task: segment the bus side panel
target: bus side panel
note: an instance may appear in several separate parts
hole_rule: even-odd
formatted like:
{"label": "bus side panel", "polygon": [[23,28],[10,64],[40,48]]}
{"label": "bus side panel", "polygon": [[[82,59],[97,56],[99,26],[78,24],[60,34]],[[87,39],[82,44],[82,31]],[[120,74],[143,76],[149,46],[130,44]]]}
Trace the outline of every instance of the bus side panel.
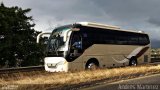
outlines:
{"label": "bus side panel", "polygon": [[137,63],[140,64],[146,64],[151,62],[151,58],[150,49],[151,51],[150,45],[147,45],[143,47],[148,47],[148,49],[146,49],[143,53],[142,51],[143,54],[139,57],[137,59]]}
{"label": "bus side panel", "polygon": [[[100,67],[104,67],[103,66],[107,67],[122,66],[127,65],[129,64],[129,60],[125,58],[132,52],[132,50],[136,48],[136,46],[132,46],[120,45],[111,45],[99,44],[95,44],[93,45],[86,50],[85,50],[84,54],[88,57],[84,59],[86,63],[90,58],[94,58],[98,59],[99,63],[100,63]],[[100,60],[99,61],[99,56],[101,56]],[[129,48],[126,48],[127,47]]]}
{"label": "bus side panel", "polygon": [[[138,64],[146,63],[144,62],[147,57],[147,61],[145,62],[150,62],[150,46],[148,45],[144,46],[132,45],[111,45],[107,44],[109,45],[101,44],[95,44],[93,45],[87,49],[86,49],[84,53],[85,55],[90,57],[91,55],[93,59],[94,58],[99,58],[99,56],[101,56],[101,60],[99,60],[102,65],[99,66],[105,66],[109,67],[114,66],[112,67],[117,66],[122,66],[129,65],[129,59],[132,57],[137,55],[138,53],[143,51],[144,52],[141,56],[137,58]],[[146,51],[143,50],[143,48],[146,48],[147,47]],[[86,61],[90,58],[86,58],[84,60]]]}
{"label": "bus side panel", "polygon": [[80,71],[85,69],[84,66],[83,59],[84,55],[82,53],[82,55],[73,61],[72,62],[68,62],[69,66],[68,64],[69,68],[69,71]]}
{"label": "bus side panel", "polygon": [[[130,59],[133,55],[134,56],[142,50],[140,49],[146,48],[144,47],[149,47],[149,46],[127,45],[111,45],[99,44],[95,44],[91,46],[84,51],[82,55],[72,62],[71,62],[69,66],[70,66],[69,69],[72,70],[72,69],[77,70],[84,70],[85,68],[85,64],[86,66],[87,61],[93,58],[97,59],[99,63],[100,68],[105,67],[111,67],[124,66],[129,65],[129,57]],[[146,63],[150,62],[150,48],[148,48],[141,56],[137,58],[138,65],[139,64]],[[146,59],[148,60],[145,60]]]}

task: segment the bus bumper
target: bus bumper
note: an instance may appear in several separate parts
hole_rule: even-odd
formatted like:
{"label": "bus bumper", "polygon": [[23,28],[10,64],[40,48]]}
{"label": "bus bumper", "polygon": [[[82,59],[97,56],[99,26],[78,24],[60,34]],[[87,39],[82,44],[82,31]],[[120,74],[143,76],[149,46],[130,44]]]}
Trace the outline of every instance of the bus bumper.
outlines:
{"label": "bus bumper", "polygon": [[68,72],[68,62],[64,59],[66,58],[60,57],[46,57],[44,60],[44,62],[45,70],[49,72]]}

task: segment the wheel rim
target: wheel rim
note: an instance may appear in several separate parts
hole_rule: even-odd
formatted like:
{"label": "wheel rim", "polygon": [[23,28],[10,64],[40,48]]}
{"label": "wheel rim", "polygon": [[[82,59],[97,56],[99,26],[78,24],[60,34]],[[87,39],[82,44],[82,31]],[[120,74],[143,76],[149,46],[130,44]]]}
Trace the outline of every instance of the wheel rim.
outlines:
{"label": "wheel rim", "polygon": [[94,63],[90,63],[87,68],[91,70],[93,70],[97,69],[97,65]]}
{"label": "wheel rim", "polygon": [[137,66],[137,64],[135,60],[132,60],[131,63],[132,66]]}

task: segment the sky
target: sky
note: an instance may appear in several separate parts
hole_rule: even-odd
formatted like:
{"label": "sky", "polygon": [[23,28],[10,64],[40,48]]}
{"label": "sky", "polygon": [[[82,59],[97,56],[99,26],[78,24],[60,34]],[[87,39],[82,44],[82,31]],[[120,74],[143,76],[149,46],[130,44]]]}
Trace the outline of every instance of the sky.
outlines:
{"label": "sky", "polygon": [[72,24],[72,23],[85,21],[90,22],[94,22],[118,26],[124,29],[134,30],[139,31],[143,31],[149,34],[150,38],[151,38],[152,46],[153,47],[155,48],[160,47],[160,0],[0,0],[0,2],[3,2],[5,6],[10,7],[14,6],[18,6],[22,8],[23,9],[30,8],[32,9],[28,16],[33,16],[34,21],[32,21],[36,24],[35,29],[36,30],[46,32],[53,30],[55,27],[67,24]]}

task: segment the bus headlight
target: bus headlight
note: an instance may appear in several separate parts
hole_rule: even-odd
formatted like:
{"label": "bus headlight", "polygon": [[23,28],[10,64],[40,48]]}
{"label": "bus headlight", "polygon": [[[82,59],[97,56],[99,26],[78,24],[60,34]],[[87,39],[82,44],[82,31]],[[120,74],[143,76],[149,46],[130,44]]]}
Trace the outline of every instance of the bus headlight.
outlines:
{"label": "bus headlight", "polygon": [[56,68],[61,65],[63,65],[68,62],[65,61],[61,61],[57,63],[47,63],[48,68]]}

